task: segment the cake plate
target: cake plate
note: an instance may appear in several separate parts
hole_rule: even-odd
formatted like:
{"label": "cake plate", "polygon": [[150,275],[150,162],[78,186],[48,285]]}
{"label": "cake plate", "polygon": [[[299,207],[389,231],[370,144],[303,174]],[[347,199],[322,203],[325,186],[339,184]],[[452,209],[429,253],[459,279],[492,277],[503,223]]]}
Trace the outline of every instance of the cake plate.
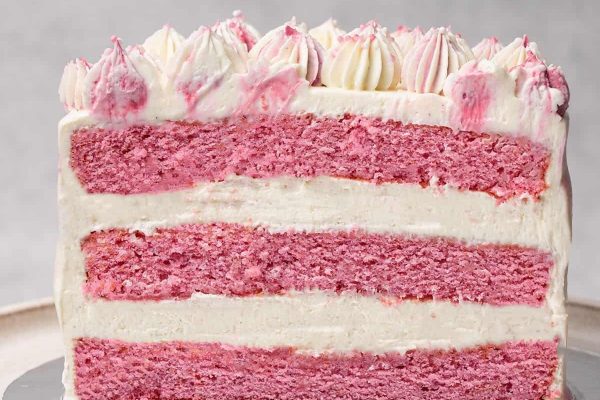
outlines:
{"label": "cake plate", "polygon": [[[60,332],[56,318],[53,304],[50,298],[32,303],[0,310],[0,393],[4,392],[2,400],[45,400],[60,399],[62,395],[61,377],[63,364]],[[569,321],[569,349],[564,350],[566,356],[569,393],[566,398],[573,400],[600,400],[600,306],[572,300],[568,305]]]}

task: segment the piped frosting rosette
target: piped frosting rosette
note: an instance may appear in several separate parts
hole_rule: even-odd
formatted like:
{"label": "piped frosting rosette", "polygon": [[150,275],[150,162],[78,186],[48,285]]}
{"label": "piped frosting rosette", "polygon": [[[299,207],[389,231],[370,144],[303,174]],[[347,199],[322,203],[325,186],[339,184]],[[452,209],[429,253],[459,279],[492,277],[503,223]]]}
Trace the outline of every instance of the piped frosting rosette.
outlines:
{"label": "piped frosting rosette", "polygon": [[83,95],[85,86],[84,85],[85,79],[91,66],[84,58],[77,58],[66,65],[64,69],[62,78],[59,87],[59,97],[61,102],[67,111],[76,110],[80,110],[84,108],[84,102]]}
{"label": "piped frosting rosette", "polygon": [[499,41],[496,37],[489,37],[481,40],[472,50],[476,60],[491,60],[496,54],[502,50],[504,46]]}
{"label": "piped frosting rosette", "polygon": [[385,29],[375,22],[370,22],[350,32],[339,37],[336,45],[332,47],[324,64],[322,82],[329,87],[335,87],[353,90],[394,90],[398,88],[400,82],[402,59],[401,51]]}
{"label": "piped frosting rosette", "polygon": [[245,22],[243,14],[238,10],[233,13],[233,17],[221,22],[218,22],[211,28],[213,32],[219,35],[227,43],[231,46],[236,47],[243,45],[247,51],[250,51],[260,38],[259,32],[251,25]]}
{"label": "piped frosting rosette", "polygon": [[171,88],[184,96],[189,108],[194,107],[203,94],[219,86],[225,78],[235,73],[244,73],[246,69],[246,61],[221,38],[208,27],[201,27],[190,35],[184,42],[179,50],[170,61],[167,67],[167,71]]}
{"label": "piped frosting rosette", "polygon": [[408,53],[414,46],[418,42],[422,39],[423,35],[422,30],[418,27],[411,29],[404,26],[400,26],[397,30],[391,33],[391,37],[394,39],[403,55],[405,57]]}
{"label": "piped frosting rosette", "polygon": [[456,72],[465,64],[474,58],[473,53],[464,40],[458,37],[445,27],[430,29],[423,38],[409,51],[403,64],[402,79],[403,87],[410,91],[420,93],[430,93],[439,94],[442,90],[447,77],[451,74]]}
{"label": "piped frosting rosette", "polygon": [[138,46],[124,50],[119,39],[113,36],[114,48],[106,50],[100,60],[92,66],[86,77],[83,98],[85,107],[94,115],[110,119],[121,119],[138,114],[145,108],[148,103],[151,88],[160,90],[160,84],[157,80],[158,76],[158,70],[155,64],[145,54],[144,49]]}
{"label": "piped frosting rosette", "polygon": [[325,49],[328,50],[332,48],[336,43],[339,37],[345,34],[346,32],[338,27],[337,21],[331,18],[326,21],[320,25],[316,27],[309,30],[309,34]]}
{"label": "piped frosting rosette", "polygon": [[143,46],[147,53],[152,57],[164,68],[172,57],[176,54],[184,41],[186,39],[169,25],[165,25],[146,39],[143,44]]}
{"label": "piped frosting rosette", "polygon": [[250,52],[250,63],[254,66],[266,66],[275,70],[281,68],[288,66],[294,66],[297,70],[300,77],[307,80],[310,85],[319,85],[321,78],[321,68],[325,52],[321,45],[311,36],[305,32],[305,27],[296,25],[295,20],[293,20],[269,32],[257,42]]}
{"label": "piped frosting rosette", "polygon": [[508,70],[524,63],[526,60],[530,52],[534,54],[538,57],[541,57],[537,44],[535,42],[531,42],[526,35],[525,36],[517,38],[512,42],[497,52],[491,59],[495,64]]}

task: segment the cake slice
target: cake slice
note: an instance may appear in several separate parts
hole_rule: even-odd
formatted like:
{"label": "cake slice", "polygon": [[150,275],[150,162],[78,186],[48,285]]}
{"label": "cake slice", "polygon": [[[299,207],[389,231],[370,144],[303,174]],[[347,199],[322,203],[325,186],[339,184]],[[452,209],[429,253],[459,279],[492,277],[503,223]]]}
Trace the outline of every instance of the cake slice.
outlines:
{"label": "cake slice", "polygon": [[564,155],[567,132],[568,87],[560,68],[546,65],[536,45],[525,36],[504,47],[495,39],[485,39],[472,50],[462,37],[443,27],[425,32],[403,28],[391,33],[373,21],[346,33],[332,20],[309,31],[294,19],[261,36],[236,13],[233,18],[195,31],[186,39],[166,25],[140,45],[124,48],[118,37],[94,65],[80,59],[67,64],[59,91],[68,113],[59,124],[60,172],[59,176],[60,238],[57,261],[56,302],[65,340],[65,398],[71,400],[143,399],[507,399],[522,400],[561,399],[565,369],[558,347],[565,344],[564,280],[570,239],[570,188]]}

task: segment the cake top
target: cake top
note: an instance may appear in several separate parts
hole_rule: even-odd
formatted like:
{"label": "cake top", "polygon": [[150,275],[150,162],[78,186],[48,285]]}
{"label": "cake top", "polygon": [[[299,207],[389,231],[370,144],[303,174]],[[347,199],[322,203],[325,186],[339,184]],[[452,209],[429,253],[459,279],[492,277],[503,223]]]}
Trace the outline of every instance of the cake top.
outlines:
{"label": "cake top", "polygon": [[504,46],[494,37],[484,39],[473,48],[459,35],[444,27],[432,28],[425,32],[418,28],[411,29],[401,26],[393,32],[373,21],[347,32],[340,28],[332,18],[311,29],[293,18],[262,36],[246,21],[240,12],[234,12],[233,17],[210,26],[202,26],[186,38],[169,26],[164,26],[145,40],[143,44],[124,47],[118,37],[112,37],[113,46],[105,51],[97,62],[91,64],[82,58],[69,62],[65,68],[59,89],[60,99],[67,110],[86,110],[98,120],[116,121],[154,118],[165,119],[200,118],[208,108],[219,108],[224,100],[237,102],[234,108],[223,114],[273,111],[273,107],[255,104],[264,100],[265,93],[279,104],[274,108],[281,111],[297,90],[335,90],[343,92],[390,92],[414,96],[440,96],[469,109],[485,108],[492,98],[505,97],[518,100],[525,106],[563,117],[569,104],[569,89],[561,69],[544,61],[536,44],[523,36]]}

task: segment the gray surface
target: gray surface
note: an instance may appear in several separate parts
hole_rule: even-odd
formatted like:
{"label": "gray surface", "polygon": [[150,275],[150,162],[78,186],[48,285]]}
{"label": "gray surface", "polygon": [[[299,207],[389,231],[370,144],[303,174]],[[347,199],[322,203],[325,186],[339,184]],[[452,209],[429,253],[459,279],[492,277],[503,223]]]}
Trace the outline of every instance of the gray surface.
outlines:
{"label": "gray surface", "polygon": [[600,31],[597,19],[600,14],[600,2],[596,1],[450,1],[375,1],[307,0],[299,2],[283,1],[148,1],[103,0],[94,2],[76,1],[32,1],[2,0],[0,83],[0,120],[4,123],[0,132],[0,182],[3,188],[0,201],[0,305],[50,294],[56,234],[55,186],[56,166],[56,125],[63,112],[56,92],[64,64],[71,58],[83,55],[94,62],[108,44],[110,35],[117,32],[127,44],[139,42],[167,21],[183,34],[187,34],[200,25],[228,17],[232,10],[242,8],[252,24],[264,32],[294,15],[313,26],[333,14],[346,29],[373,18],[390,27],[403,23],[412,26],[450,25],[465,36],[473,46],[481,37],[495,34],[505,43],[526,32],[539,44],[546,59],[563,66],[572,89],[571,130],[568,152],[575,197],[574,245],[569,280],[569,291],[573,296],[600,300],[600,258],[593,253],[599,242],[596,228],[600,221],[600,156],[600,114],[597,110],[600,82],[598,78]]}
{"label": "gray surface", "polygon": [[[60,399],[62,392],[61,376],[63,367],[63,358],[44,364],[26,373],[11,384],[6,390],[3,396],[3,400],[19,400]],[[600,357],[592,354],[567,349],[566,354],[568,369],[568,386],[570,390],[570,395],[565,396],[565,400],[595,400],[600,392],[600,383],[597,378],[600,374]]]}

